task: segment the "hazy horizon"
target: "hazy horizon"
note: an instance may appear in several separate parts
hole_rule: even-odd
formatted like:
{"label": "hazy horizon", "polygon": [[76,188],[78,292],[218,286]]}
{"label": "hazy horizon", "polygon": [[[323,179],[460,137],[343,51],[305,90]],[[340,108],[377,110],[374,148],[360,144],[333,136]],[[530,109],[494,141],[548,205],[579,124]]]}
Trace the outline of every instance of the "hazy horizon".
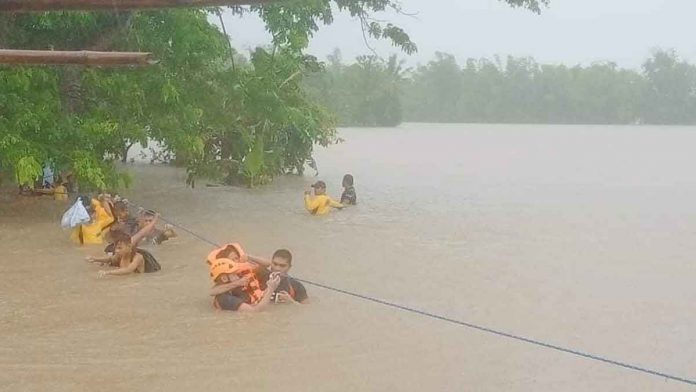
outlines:
{"label": "hazy horizon", "polygon": [[[410,65],[425,64],[439,51],[453,54],[460,63],[469,58],[492,57],[496,55],[531,56],[541,63],[576,65],[610,60],[622,67],[637,69],[655,48],[674,49],[685,60],[696,62],[696,45],[691,38],[696,32],[696,26],[690,23],[689,18],[696,13],[696,2],[690,0],[555,0],[539,15],[523,9],[514,9],[499,0],[402,0],[404,12],[417,14],[412,16],[383,13],[378,17],[403,27],[420,50],[411,57],[391,46],[388,42],[370,40],[370,44],[382,58],[397,52]],[[322,27],[311,42],[308,52],[323,59],[337,47],[341,50],[344,61],[352,61],[356,56],[372,53],[363,40],[359,22],[344,13],[336,13],[334,24]],[[241,18],[226,10],[224,17],[228,32],[235,47],[244,52],[251,48],[270,43],[270,37],[257,15],[248,14]]]}

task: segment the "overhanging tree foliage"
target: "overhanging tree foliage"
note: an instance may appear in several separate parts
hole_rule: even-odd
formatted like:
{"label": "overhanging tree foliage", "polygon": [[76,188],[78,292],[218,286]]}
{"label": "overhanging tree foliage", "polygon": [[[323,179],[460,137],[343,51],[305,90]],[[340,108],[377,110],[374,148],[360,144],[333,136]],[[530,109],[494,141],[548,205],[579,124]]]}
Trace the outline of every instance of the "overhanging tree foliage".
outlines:
{"label": "overhanging tree foliage", "polygon": [[[18,182],[29,182],[38,175],[42,163],[50,159],[61,168],[73,171],[83,184],[99,188],[117,185],[122,179],[114,170],[113,161],[124,158],[132,143],[158,140],[176,156],[178,162],[199,173],[222,178],[229,182],[259,183],[290,170],[301,170],[315,143],[327,145],[336,141],[334,117],[308,97],[302,87],[303,78],[321,68],[316,59],[303,53],[320,24],[332,23],[334,11],[347,12],[359,18],[368,36],[388,40],[408,54],[417,49],[408,35],[397,26],[376,20],[374,14],[390,9],[402,12],[397,0],[288,0],[283,2],[235,9],[238,13],[253,12],[261,16],[273,38],[271,50],[254,50],[247,64],[233,66],[225,36],[208,21],[208,11],[190,9],[157,11],[59,12],[36,14],[0,14],[0,46],[4,48],[151,52],[160,63],[147,69],[113,70],[74,67],[56,68],[0,68],[0,169],[15,174]],[[544,0],[506,0],[511,6],[522,6],[537,11]]]}

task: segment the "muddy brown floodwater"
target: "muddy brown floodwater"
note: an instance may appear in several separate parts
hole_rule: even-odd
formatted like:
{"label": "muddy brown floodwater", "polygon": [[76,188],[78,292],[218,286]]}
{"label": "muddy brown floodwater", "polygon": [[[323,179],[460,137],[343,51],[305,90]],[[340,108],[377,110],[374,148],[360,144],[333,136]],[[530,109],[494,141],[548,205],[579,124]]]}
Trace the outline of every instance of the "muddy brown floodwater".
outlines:
{"label": "muddy brown floodwater", "polygon": [[[394,129],[343,129],[347,143],[315,153],[321,174],[333,195],[339,197],[341,176],[348,171],[355,176],[359,205],[324,218],[309,217],[302,209],[302,193],[315,178],[290,176],[258,189],[185,187],[183,171],[163,166],[129,165],[136,182],[127,197],[217,242],[241,241],[250,252],[269,256],[275,248],[288,247],[296,254],[292,273],[299,277],[470,322],[688,378],[696,378],[696,293],[694,259],[696,252],[696,128],[660,127],[421,125],[413,124]],[[11,391],[508,391],[691,391],[691,386],[476,331],[310,286],[311,306],[276,306],[258,315],[213,312],[206,294],[209,284],[204,259],[211,247],[182,231],[180,237],[152,250],[164,268],[153,275],[97,279],[97,268],[82,261],[86,255],[99,255],[101,247],[76,248],[57,222],[65,207],[47,199],[3,200],[0,207],[0,390]]]}

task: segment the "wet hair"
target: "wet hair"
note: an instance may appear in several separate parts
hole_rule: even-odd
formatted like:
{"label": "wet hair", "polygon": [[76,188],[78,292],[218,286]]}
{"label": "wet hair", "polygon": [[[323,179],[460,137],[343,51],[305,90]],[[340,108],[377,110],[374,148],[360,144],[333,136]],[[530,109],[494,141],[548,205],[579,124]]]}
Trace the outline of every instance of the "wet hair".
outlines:
{"label": "wet hair", "polygon": [[281,259],[287,260],[289,265],[292,265],[292,255],[290,251],[286,249],[279,249],[274,252],[272,258],[283,258]]}
{"label": "wet hair", "polygon": [[238,257],[242,257],[241,256],[235,247],[231,246],[229,246],[222,250],[218,253],[220,259],[221,258],[229,258],[229,256],[233,251]]}
{"label": "wet hair", "polygon": [[120,214],[121,212],[128,211],[128,207],[126,203],[122,201],[118,201],[113,204],[113,212],[116,214]]}
{"label": "wet hair", "polygon": [[124,244],[131,245],[131,236],[124,232],[120,230],[114,230],[110,232],[110,234],[111,240],[115,246],[119,245],[120,244]]}
{"label": "wet hair", "polygon": [[345,176],[344,174],[343,180],[342,182],[344,186],[353,186],[354,182],[354,179],[352,175],[350,174],[346,174]]}

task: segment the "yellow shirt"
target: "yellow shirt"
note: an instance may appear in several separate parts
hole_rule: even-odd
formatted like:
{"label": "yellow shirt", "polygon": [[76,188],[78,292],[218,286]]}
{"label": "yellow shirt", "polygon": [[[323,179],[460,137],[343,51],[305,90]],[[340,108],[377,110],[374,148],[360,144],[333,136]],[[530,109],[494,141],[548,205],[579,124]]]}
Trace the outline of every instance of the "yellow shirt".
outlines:
{"label": "yellow shirt", "polygon": [[93,200],[92,204],[95,210],[96,214],[96,220],[100,222],[108,222],[104,225],[107,225],[113,221],[113,217],[109,214],[105,208],[101,206],[101,205],[98,201],[94,200]]}
{"label": "yellow shirt", "polygon": [[66,201],[68,200],[68,196],[66,187],[62,185],[61,185],[54,187],[54,199],[57,201]]}
{"label": "yellow shirt", "polygon": [[[90,244],[103,244],[103,237],[107,231],[103,229],[108,226],[114,219],[106,211],[106,210],[93,200],[92,203],[95,209],[95,217],[94,222],[76,227],[71,234],[71,238],[75,243]],[[80,240],[80,231],[82,235],[82,243]]]}
{"label": "yellow shirt", "polygon": [[304,200],[305,206],[308,211],[313,215],[324,215],[329,213],[332,207],[337,208],[343,207],[343,205],[335,201],[326,195],[321,195],[313,197],[309,195],[305,195]]}

